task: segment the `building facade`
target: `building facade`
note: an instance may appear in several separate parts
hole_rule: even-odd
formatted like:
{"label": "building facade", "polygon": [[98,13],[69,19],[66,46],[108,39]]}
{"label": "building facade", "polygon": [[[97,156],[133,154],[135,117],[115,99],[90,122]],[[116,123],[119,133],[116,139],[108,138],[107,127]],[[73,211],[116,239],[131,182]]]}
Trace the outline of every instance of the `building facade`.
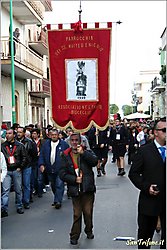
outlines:
{"label": "building facade", "polygon": [[167,108],[166,103],[167,99],[166,90],[166,28],[165,28],[161,36],[161,40],[162,42],[160,50],[159,48],[160,62],[160,70],[156,70],[140,71],[138,80],[134,83],[134,86],[132,92],[132,103],[134,107],[134,112],[138,112],[150,114],[153,120],[154,119],[158,119],[166,116],[166,112]]}
{"label": "building facade", "polygon": [[156,119],[167,116],[166,115],[166,110],[167,108],[166,103],[167,99],[166,92],[166,28],[165,28],[161,36],[161,46],[159,50],[159,52],[161,63],[161,68],[159,78],[157,78],[155,77],[151,82],[151,98],[152,98],[151,102],[151,106],[152,114],[153,119]]}
{"label": "building facade", "polygon": [[[17,28],[19,29],[20,35],[14,44],[14,58],[15,100],[16,122],[23,126],[24,126],[30,123],[37,123],[41,126],[44,126],[50,123],[50,90],[48,62],[46,35],[46,30],[43,24],[44,16],[44,11],[52,11],[51,0],[41,1],[12,1],[13,19],[13,31]],[[1,91],[1,122],[7,123],[8,125],[12,125],[12,98],[11,75],[11,66],[10,43],[10,34],[9,30],[10,24],[10,2],[2,0],[1,3]]]}
{"label": "building facade", "polygon": [[153,77],[157,77],[158,79],[159,71],[160,70],[149,70],[145,71],[140,71],[139,74],[138,78],[134,83],[133,89],[132,91],[133,95],[132,96],[133,102],[131,102],[135,104],[135,112],[145,113],[150,114],[151,95],[150,92],[150,83]]}

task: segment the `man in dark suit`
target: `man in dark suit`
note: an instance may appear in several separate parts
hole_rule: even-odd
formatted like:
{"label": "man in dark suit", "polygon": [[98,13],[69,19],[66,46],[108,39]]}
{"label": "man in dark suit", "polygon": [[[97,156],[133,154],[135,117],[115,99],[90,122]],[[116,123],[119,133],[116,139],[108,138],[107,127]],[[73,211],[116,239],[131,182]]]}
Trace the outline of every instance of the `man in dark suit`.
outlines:
{"label": "man in dark suit", "polygon": [[[132,182],[140,191],[138,206],[138,249],[144,249],[151,247],[152,240],[157,223],[158,215],[160,215],[161,223],[161,239],[159,243],[161,249],[166,249],[165,238],[166,240],[166,169],[165,164],[166,160],[165,156],[166,144],[166,119],[161,119],[155,123],[154,130],[154,134],[155,138],[153,142],[146,145],[140,148],[132,164],[131,168],[129,172],[129,177]],[[162,150],[163,152],[164,159],[162,159],[161,152]]]}

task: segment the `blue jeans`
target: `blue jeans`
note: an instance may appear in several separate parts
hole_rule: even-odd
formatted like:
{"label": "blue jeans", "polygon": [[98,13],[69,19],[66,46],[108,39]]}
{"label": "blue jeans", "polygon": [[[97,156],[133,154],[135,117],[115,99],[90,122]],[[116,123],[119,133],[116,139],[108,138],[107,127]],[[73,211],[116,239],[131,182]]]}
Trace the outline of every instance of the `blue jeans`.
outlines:
{"label": "blue jeans", "polygon": [[51,183],[51,188],[54,195],[54,203],[57,202],[63,203],[62,202],[62,201],[64,193],[64,182],[60,179],[58,174],[54,173],[55,174],[51,173],[53,174],[48,174],[48,178]]}
{"label": "blue jeans", "polygon": [[38,167],[38,193],[40,196],[43,192],[43,188],[46,187],[44,185],[43,174]]}
{"label": "blue jeans", "polygon": [[22,178],[23,178],[22,182],[23,186],[23,204],[29,204],[30,198],[30,191],[31,175],[31,167],[27,167],[29,168],[24,168],[22,172],[23,176]]}
{"label": "blue jeans", "polygon": [[9,196],[11,185],[11,181],[13,180],[14,189],[16,196],[16,208],[18,209],[23,207],[22,202],[22,172],[20,171],[14,170],[16,171],[8,171],[6,176],[2,184],[2,189],[1,202],[1,206],[2,210],[8,211]]}
{"label": "blue jeans", "polygon": [[31,197],[33,192],[34,191],[38,192],[38,166],[36,166],[32,168],[31,173]]}

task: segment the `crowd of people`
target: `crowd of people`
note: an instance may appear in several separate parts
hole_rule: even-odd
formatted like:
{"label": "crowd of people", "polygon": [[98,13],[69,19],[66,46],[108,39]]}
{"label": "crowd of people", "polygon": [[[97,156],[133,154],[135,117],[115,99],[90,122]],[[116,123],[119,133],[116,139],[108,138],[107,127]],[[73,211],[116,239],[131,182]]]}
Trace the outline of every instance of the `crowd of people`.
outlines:
{"label": "crowd of people", "polygon": [[[74,214],[73,217],[73,223],[70,234],[70,244],[76,245],[80,236],[82,221],[82,213],[84,217],[85,231],[88,239],[94,239],[93,228],[93,206],[96,189],[94,179],[94,174],[97,173],[97,178],[107,174],[106,169],[109,152],[112,152],[112,163],[116,164],[118,170],[117,175],[121,177],[126,174],[125,167],[125,153],[128,157],[128,162],[130,169],[128,176],[134,185],[141,190],[139,202],[139,206],[138,223],[139,227],[138,234],[138,239],[152,239],[159,218],[161,222],[162,240],[166,238],[165,231],[165,214],[164,210],[165,204],[165,169],[164,165],[166,160],[164,151],[166,148],[166,122],[165,118],[158,121],[149,120],[139,121],[131,121],[115,119],[110,121],[109,126],[102,130],[97,127],[93,126],[83,134],[77,133],[70,127],[62,131],[50,125],[45,128],[40,128],[36,125],[30,124],[24,127],[16,123],[12,127],[8,128],[6,124],[2,124],[1,129],[1,217],[8,216],[9,195],[12,188],[16,194],[15,198],[16,210],[18,214],[23,214],[26,209],[30,209],[30,203],[33,202],[33,196],[36,195],[40,198],[42,197],[46,187],[50,184],[53,195],[53,201],[52,206],[56,209],[61,209],[65,186],[67,184],[67,194],[72,200]],[[163,150],[164,158],[163,162],[160,156],[161,151]],[[139,248],[147,248],[142,245],[138,244]],[[165,243],[160,247],[165,248]],[[96,171],[92,170],[95,166]],[[158,153],[157,158],[155,153]]]}

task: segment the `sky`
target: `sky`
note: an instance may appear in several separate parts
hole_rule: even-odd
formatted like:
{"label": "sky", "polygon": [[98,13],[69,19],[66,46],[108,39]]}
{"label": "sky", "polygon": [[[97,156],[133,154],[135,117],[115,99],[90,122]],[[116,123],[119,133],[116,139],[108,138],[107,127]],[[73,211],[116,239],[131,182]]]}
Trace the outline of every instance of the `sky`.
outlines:
{"label": "sky", "polygon": [[[112,35],[111,55],[110,78],[110,104],[116,103],[121,110],[122,105],[131,105],[131,92],[134,83],[138,78],[139,72],[143,70],[160,70],[160,57],[158,53],[161,46],[161,36],[166,26],[166,1],[97,1],[81,0],[81,6],[82,12],[80,21],[89,23],[96,22],[113,22]],[[78,11],[80,7],[80,0],[70,1],[57,0],[52,2],[53,12],[46,12],[44,22],[53,24],[64,23],[76,23],[79,19],[79,15]],[[120,25],[115,23],[120,20],[122,22]]]}

